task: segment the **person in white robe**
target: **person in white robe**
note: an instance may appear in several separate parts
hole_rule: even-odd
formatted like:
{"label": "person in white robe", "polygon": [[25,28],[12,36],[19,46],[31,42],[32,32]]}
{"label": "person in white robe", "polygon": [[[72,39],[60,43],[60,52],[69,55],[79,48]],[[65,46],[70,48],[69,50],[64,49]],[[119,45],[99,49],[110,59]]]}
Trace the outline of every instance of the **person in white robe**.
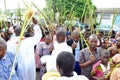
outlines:
{"label": "person in white robe", "polygon": [[[36,73],[35,58],[34,51],[34,47],[40,40],[42,36],[41,30],[39,26],[37,25],[35,25],[34,28],[34,36],[32,37],[24,38],[23,36],[22,40],[18,53],[17,57],[18,63],[18,70],[19,76],[18,74],[19,80],[35,80],[36,78]],[[17,36],[13,38],[8,41],[7,44],[8,45],[7,50],[12,52],[15,53],[16,51],[17,46],[19,43],[19,37],[21,29],[21,27],[18,27],[15,29],[16,35]]]}
{"label": "person in white robe", "polygon": [[56,63],[56,59],[59,53],[63,51],[67,51],[72,53],[72,48],[69,46],[67,44],[65,40],[66,38],[66,31],[63,29],[61,29],[57,31],[56,35],[56,39],[57,41],[53,43],[55,43],[54,46],[54,50],[52,52],[51,56],[51,60],[47,61],[46,68],[48,73],[48,71],[56,70],[57,72]]}

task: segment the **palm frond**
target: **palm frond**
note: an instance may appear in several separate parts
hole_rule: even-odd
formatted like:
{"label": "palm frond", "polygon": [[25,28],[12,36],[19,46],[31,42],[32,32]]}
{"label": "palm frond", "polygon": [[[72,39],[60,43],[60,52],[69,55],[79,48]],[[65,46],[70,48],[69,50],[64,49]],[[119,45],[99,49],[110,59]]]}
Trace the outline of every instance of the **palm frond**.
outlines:
{"label": "palm frond", "polygon": [[25,13],[28,15],[25,15],[25,20],[23,25],[22,28],[19,39],[18,43],[19,42],[16,48],[14,61],[13,62],[12,69],[10,75],[9,80],[11,80],[11,78],[14,73],[14,66],[16,62],[16,60],[19,50],[21,44],[22,38],[26,29],[28,26],[28,25],[30,22],[34,14],[33,12],[31,15],[31,8]]}

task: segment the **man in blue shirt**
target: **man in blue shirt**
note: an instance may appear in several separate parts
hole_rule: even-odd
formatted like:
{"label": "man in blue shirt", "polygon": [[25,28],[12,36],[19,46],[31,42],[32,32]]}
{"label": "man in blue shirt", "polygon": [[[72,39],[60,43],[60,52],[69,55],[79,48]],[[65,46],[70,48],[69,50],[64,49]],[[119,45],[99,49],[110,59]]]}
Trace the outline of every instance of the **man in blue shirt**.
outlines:
{"label": "man in blue shirt", "polygon": [[79,64],[79,57],[80,53],[79,53],[82,48],[82,41],[80,39],[80,35],[79,31],[75,30],[72,32],[72,39],[68,40],[67,43],[68,45],[72,47],[74,56],[75,56],[75,62],[76,60],[74,70],[79,76],[81,74],[81,70]]}
{"label": "man in blue shirt", "polygon": [[[14,55],[12,53],[5,51],[7,50],[7,46],[5,40],[4,39],[0,37],[0,80],[8,80],[9,79],[12,68],[13,63],[14,59]],[[11,79],[12,80],[18,80],[16,72],[17,72],[17,63],[15,63],[12,76]]]}

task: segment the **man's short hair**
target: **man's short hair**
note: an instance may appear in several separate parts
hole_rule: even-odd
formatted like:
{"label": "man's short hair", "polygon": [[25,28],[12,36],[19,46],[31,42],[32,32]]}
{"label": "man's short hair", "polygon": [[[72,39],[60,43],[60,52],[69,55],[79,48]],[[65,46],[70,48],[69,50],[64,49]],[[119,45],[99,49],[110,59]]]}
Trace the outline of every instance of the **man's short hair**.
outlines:
{"label": "man's short hair", "polygon": [[59,65],[60,69],[62,69],[64,74],[67,74],[73,71],[75,62],[75,59],[72,53],[64,51],[63,52],[59,52],[61,53],[57,56],[56,63],[58,67]]}
{"label": "man's short hair", "polygon": [[16,36],[20,36],[20,35],[22,28],[20,25],[17,25],[16,29],[15,27],[15,32]]}
{"label": "man's short hair", "polygon": [[61,36],[64,37],[66,36],[66,32],[65,29],[60,29],[56,32],[56,36],[59,37]]}

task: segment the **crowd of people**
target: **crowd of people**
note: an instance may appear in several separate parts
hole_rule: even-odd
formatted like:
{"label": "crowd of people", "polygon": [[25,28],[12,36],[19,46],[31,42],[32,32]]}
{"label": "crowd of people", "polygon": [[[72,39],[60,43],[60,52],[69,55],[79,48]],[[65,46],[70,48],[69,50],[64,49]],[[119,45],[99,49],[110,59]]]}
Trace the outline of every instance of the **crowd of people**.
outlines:
{"label": "crowd of people", "polygon": [[[38,25],[38,21],[34,18],[32,18],[33,25],[29,25],[29,26],[21,40],[21,42],[19,42],[20,36],[21,38],[20,34],[22,29],[21,25],[17,25],[13,27],[13,25],[11,22],[7,22],[7,27],[4,31],[1,27],[0,36],[0,80],[9,80],[11,75],[11,80],[35,80],[36,78],[36,67],[40,67],[40,80],[120,80],[120,50],[120,32],[115,33],[113,30],[109,36],[104,35],[103,31],[99,31],[97,34],[94,29],[92,33],[89,27],[90,26],[86,26],[83,33],[81,33],[81,30],[74,28],[70,32],[69,28],[64,27],[60,25],[58,25],[50,29]],[[20,44],[20,47],[17,46]]]}

